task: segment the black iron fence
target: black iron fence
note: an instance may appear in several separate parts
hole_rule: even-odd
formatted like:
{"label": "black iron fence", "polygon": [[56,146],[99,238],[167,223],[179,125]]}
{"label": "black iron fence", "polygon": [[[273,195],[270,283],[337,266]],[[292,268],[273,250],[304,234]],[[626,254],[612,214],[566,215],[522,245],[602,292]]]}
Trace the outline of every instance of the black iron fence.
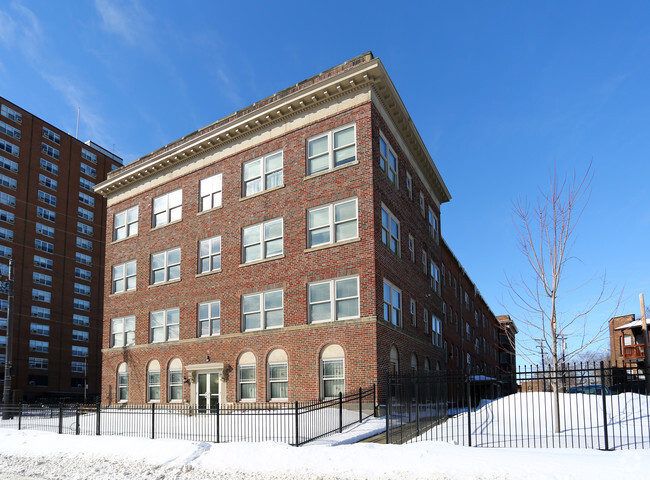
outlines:
{"label": "black iron fence", "polygon": [[526,368],[509,375],[472,374],[450,375],[394,375],[388,377],[387,393],[386,443],[402,443],[429,440],[447,441],[467,446],[496,447],[620,449],[650,448],[650,402],[643,372],[607,366],[600,364],[564,364],[556,368]]}
{"label": "black iron fence", "polygon": [[300,446],[316,439],[336,433],[375,414],[376,391],[374,386],[343,395],[339,394],[338,398],[308,402],[280,403],[246,403],[223,405],[207,410],[184,404],[156,404],[138,405],[124,404],[102,405],[35,405],[23,404],[2,406],[4,412],[8,412],[10,418],[0,421],[0,427],[48,431],[62,434],[85,435],[114,435],[139,437],[179,439],[214,442],[250,442],[275,441]]}

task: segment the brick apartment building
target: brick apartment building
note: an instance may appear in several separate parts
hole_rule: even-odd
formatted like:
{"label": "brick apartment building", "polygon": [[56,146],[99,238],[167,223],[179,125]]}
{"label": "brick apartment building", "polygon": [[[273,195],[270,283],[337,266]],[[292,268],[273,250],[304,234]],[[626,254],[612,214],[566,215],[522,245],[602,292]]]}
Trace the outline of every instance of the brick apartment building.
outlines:
{"label": "brick apartment building", "polygon": [[[12,401],[51,399],[82,400],[86,381],[90,396],[100,394],[101,328],[104,272],[103,268],[106,203],[104,198],[92,191],[96,182],[105,178],[109,171],[122,165],[121,159],[91,142],[83,143],[0,96],[0,273],[6,281],[8,274],[8,257],[14,258],[14,306],[12,344]],[[0,294],[0,381],[2,386],[7,342],[7,292]]]}
{"label": "brick apartment building", "polygon": [[[382,399],[386,372],[445,370],[448,360],[443,340],[445,287],[441,270],[444,258],[439,207],[451,197],[381,62],[369,53],[353,59],[246,108],[143,157],[108,176],[95,190],[107,198],[106,263],[102,402],[187,402],[204,407],[227,402],[304,400],[327,397],[376,383]],[[475,300],[472,308],[489,314],[483,301]],[[463,280],[463,292],[469,291],[471,282]],[[490,326],[499,325],[490,313]],[[472,352],[478,363],[483,353]]]}
{"label": "brick apartment building", "polygon": [[[634,314],[630,314],[614,317],[609,321],[610,341],[611,362],[613,366],[625,368],[630,376],[642,374],[645,363],[644,332],[641,318],[636,319]],[[650,324],[650,320],[646,320],[648,326]]]}

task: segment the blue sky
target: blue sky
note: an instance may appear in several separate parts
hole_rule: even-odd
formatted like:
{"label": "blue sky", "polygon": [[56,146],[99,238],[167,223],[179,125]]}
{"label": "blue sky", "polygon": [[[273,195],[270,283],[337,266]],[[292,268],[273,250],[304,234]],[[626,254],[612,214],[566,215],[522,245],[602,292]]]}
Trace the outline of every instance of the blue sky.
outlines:
{"label": "blue sky", "polygon": [[[579,226],[567,279],[569,285],[606,274],[608,289],[623,293],[618,313],[639,313],[638,293],[650,294],[647,246],[650,236],[650,196],[646,188],[650,172],[650,6],[645,2],[570,1],[411,2],[398,5],[393,2],[258,2],[97,0],[93,2],[8,0],[0,4],[0,94],[69,133],[75,133],[77,108],[81,108],[80,140],[91,139],[130,161],[273,93],[369,50],[383,61],[453,197],[442,209],[442,233],[497,315],[512,307],[504,286],[506,275],[528,274],[512,222],[512,201],[519,197],[537,198],[538,189],[548,186],[548,173],[555,163],[560,171],[584,171],[592,160],[595,173],[589,204]],[[593,295],[597,282],[566,297],[562,312],[579,311]],[[611,301],[589,316],[589,331],[609,317],[614,307]]]}

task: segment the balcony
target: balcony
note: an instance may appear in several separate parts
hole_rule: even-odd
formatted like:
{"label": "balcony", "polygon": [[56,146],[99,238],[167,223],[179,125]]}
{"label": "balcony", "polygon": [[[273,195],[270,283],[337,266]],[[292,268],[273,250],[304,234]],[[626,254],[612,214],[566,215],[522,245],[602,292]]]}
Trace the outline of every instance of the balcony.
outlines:
{"label": "balcony", "polygon": [[644,351],[644,344],[634,344],[632,345],[625,345],[623,348],[623,356],[624,360],[632,360],[643,359],[645,358]]}

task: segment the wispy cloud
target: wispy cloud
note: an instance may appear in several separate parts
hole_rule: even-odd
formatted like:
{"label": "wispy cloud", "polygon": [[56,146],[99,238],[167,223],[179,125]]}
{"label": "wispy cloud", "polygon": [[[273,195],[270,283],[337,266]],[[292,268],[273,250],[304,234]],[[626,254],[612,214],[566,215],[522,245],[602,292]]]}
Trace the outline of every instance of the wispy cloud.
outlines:
{"label": "wispy cloud", "polygon": [[102,20],[102,26],[107,32],[115,35],[122,39],[123,42],[130,46],[147,49],[151,47],[150,37],[147,33],[148,26],[151,22],[152,18],[148,11],[136,0],[117,1],[113,0],[95,0],[95,6]]}

